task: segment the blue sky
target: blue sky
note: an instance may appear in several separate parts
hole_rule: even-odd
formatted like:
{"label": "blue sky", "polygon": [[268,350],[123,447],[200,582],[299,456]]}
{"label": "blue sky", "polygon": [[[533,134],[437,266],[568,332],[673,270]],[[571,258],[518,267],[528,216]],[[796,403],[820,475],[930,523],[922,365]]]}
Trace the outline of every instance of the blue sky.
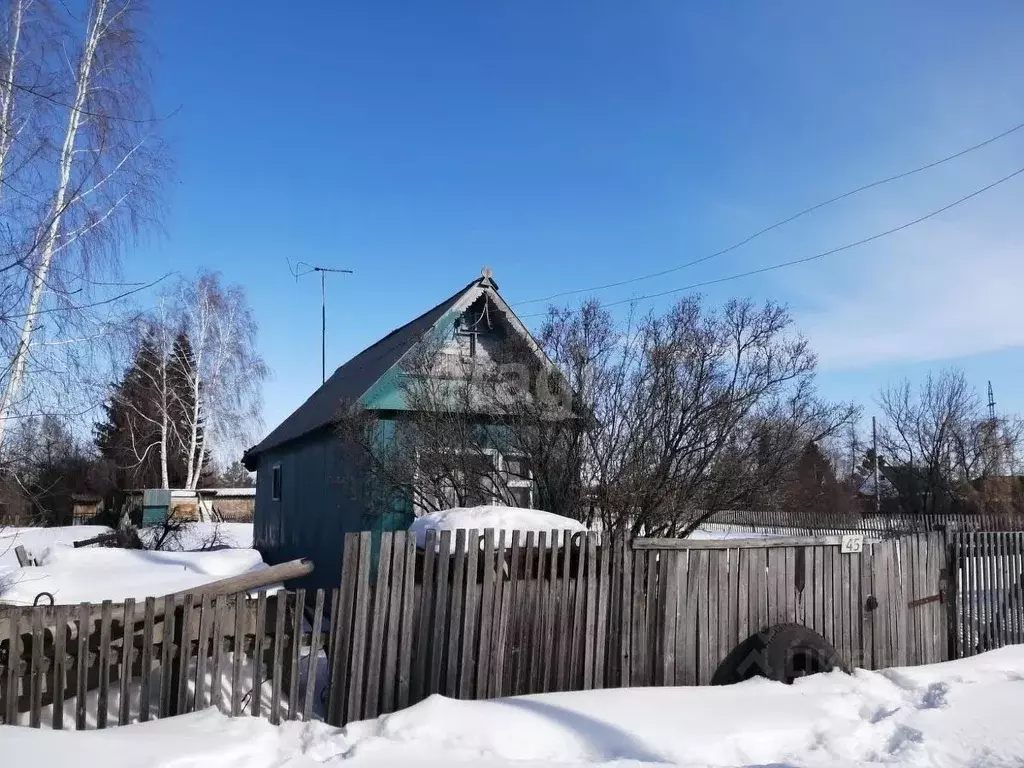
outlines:
{"label": "blue sky", "polygon": [[[286,258],[354,269],[329,283],[328,369],[448,295],[491,265],[508,301],[517,302],[669,268],[720,249],[791,213],[861,184],[929,162],[1024,121],[1024,70],[1019,42],[1024,34],[1024,5],[1017,3],[900,2],[625,3],[539,0],[208,3],[180,0],[156,4],[151,32],[158,109],[180,111],[164,126],[177,165],[163,230],[126,257],[125,273],[141,277],[209,265],[245,287],[261,324],[260,347],[274,374],[265,389],[266,428],[276,425],[320,383],[319,286],[312,276],[296,284],[286,268]],[[920,226],[827,259],[705,289],[709,303],[740,295],[786,301],[820,354],[824,393],[869,404],[881,383],[951,364],[961,365],[980,389],[992,378],[1001,409],[1024,411],[1023,176]],[[936,170],[849,199],[693,268],[597,294],[610,301],[686,286],[832,248],[916,218],[1024,165],[1024,130]],[[640,306],[666,306],[670,296]]]}

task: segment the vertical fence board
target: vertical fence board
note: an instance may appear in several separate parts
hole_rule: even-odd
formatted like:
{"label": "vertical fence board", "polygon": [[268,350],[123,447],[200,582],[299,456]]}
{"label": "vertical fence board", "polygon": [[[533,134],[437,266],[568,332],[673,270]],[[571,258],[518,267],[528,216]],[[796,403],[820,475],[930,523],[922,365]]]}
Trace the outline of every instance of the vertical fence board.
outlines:
{"label": "vertical fence board", "polygon": [[632,592],[631,663],[631,686],[645,686],[650,684],[646,674],[647,648],[647,623],[645,593],[647,559],[644,551],[633,551]]}
{"label": "vertical fence board", "polygon": [[609,602],[611,555],[610,537],[606,534],[602,534],[598,545],[597,562],[598,573],[597,580],[597,602],[595,618],[594,654],[593,667],[594,678],[593,687],[597,689],[603,689],[605,685],[605,677],[608,666],[606,659],[610,658],[612,646],[608,641],[609,625],[608,620]]}
{"label": "vertical fence board", "polygon": [[431,647],[427,689],[427,693],[432,694],[441,692],[441,684],[444,661],[445,642],[448,614],[449,584],[449,568],[452,557],[452,531],[444,530],[440,534],[438,551],[435,564],[434,595],[432,617]]}
{"label": "vertical fence board", "polygon": [[[390,572],[390,583],[388,587],[388,612],[386,626],[386,645],[384,653],[382,685],[380,704],[380,713],[389,713],[395,710],[396,683],[398,674],[399,639],[403,630],[400,625],[403,587],[405,575],[406,543],[407,532],[399,531],[394,533],[392,540],[392,562]],[[304,709],[304,719],[308,720],[309,716]]]}
{"label": "vertical fence board", "polygon": [[530,665],[528,689],[532,694],[542,691],[542,673],[541,669],[543,640],[543,615],[545,603],[546,589],[545,591],[548,548],[546,531],[540,531],[537,536],[536,569],[537,576],[534,586],[534,592],[532,599],[534,610],[532,617]]}
{"label": "vertical fence board", "polygon": [[362,719],[366,676],[366,648],[371,590],[372,531],[359,532],[359,545],[358,568],[355,587],[355,604],[352,628],[353,635],[352,646],[352,663],[348,707],[346,711],[346,721]]}
{"label": "vertical fence board", "polygon": [[487,691],[487,686],[490,673],[493,611],[494,603],[495,563],[495,530],[491,528],[483,530],[482,586],[480,592],[480,614],[475,689],[476,698],[485,698]]}
{"label": "vertical fence board", "polygon": [[359,541],[357,533],[347,533],[344,537],[341,578],[338,593],[338,609],[332,617],[332,640],[330,669],[331,681],[328,696],[328,723],[339,727],[344,725],[344,710],[348,691],[349,671],[349,655],[352,639],[351,620],[354,603],[354,589],[356,576],[358,569],[358,553]]}
{"label": "vertical fence board", "polygon": [[[529,679],[528,670],[531,653],[530,639],[531,635],[530,624],[527,608],[530,604],[530,585],[534,554],[534,532],[529,530],[526,534],[522,558],[521,583],[515,589],[516,598],[515,607],[518,625],[515,632],[516,656],[512,694],[520,695],[526,692]],[[518,558],[513,564],[513,569],[520,569],[520,562]]]}
{"label": "vertical fence board", "polygon": [[159,696],[159,717],[165,717],[169,714],[172,695],[172,676],[170,672],[174,656],[175,601],[173,596],[167,595],[163,601],[163,615],[161,619],[162,624]]}
{"label": "vertical fence board", "polygon": [[[274,612],[274,629],[271,641],[271,653],[270,674],[272,691],[271,696],[269,719],[272,724],[277,725],[281,723],[281,700],[283,692],[282,682],[284,651],[284,636],[285,628],[287,592],[279,591],[274,596],[273,608]],[[221,622],[220,617],[219,597],[214,626],[219,626]],[[216,668],[220,654],[216,654],[214,663]],[[219,637],[215,631],[215,643],[219,643]]]}
{"label": "vertical fence board", "polygon": [[[301,655],[301,640],[304,623],[305,597],[305,589],[300,588],[295,591],[290,602],[292,608],[291,623],[288,641],[289,662],[286,666],[289,671],[289,684],[287,696],[288,702],[288,719],[294,720],[298,718],[299,708],[299,678]],[[244,601],[244,596],[239,596],[239,601]],[[236,632],[238,627],[236,622]]]}
{"label": "vertical fence board", "polygon": [[[37,610],[32,612],[31,629],[32,636],[31,665],[29,676],[29,702],[30,710],[29,725],[33,728],[41,728],[42,691],[44,682],[43,673],[44,656],[43,652],[44,638],[44,630],[42,612]],[[109,644],[109,626],[108,628],[108,646]]]}
{"label": "vertical fence board", "polygon": [[400,709],[408,706],[410,690],[412,657],[412,645],[414,632],[413,619],[415,604],[416,542],[414,535],[408,535],[406,539],[405,569],[401,597],[401,616],[398,670],[398,682],[396,696],[396,706]]}
{"label": "vertical fence board", "polygon": [[458,677],[460,669],[460,639],[462,627],[462,611],[465,599],[466,559],[466,530],[460,529],[455,532],[455,551],[452,563],[450,611],[448,625],[448,652],[445,683],[443,693],[447,696],[455,698],[458,694]]}
{"label": "vertical fence board", "polygon": [[[152,665],[152,656],[155,626],[155,598],[148,596],[145,600],[141,658],[141,685],[140,708],[140,721],[145,722],[150,718],[150,681]],[[78,691],[85,690],[85,678],[82,663],[86,639],[82,632],[82,627],[87,626],[87,619],[89,611],[88,604],[83,604],[80,608],[82,620],[79,626],[79,668]],[[78,696],[77,700],[82,709],[82,724],[78,728],[84,728],[84,696]]]}
{"label": "vertical fence board", "polygon": [[502,683],[506,659],[507,626],[509,613],[508,596],[506,592],[504,565],[507,550],[506,531],[502,529],[497,532],[498,541],[494,560],[492,566],[494,570],[494,580],[493,617],[492,621],[489,672],[489,679],[486,692],[487,696],[496,697],[502,695]]}
{"label": "vertical fence board", "polygon": [[[234,619],[231,698],[231,714],[236,717],[240,715],[244,693],[242,689],[242,667],[245,657],[245,626],[247,618],[247,609],[245,593],[236,595],[234,603]],[[183,635],[186,644],[190,645],[189,636],[189,627],[186,625],[186,631]],[[183,662],[182,671],[182,679],[187,680],[187,666]],[[191,602],[191,595],[186,599]],[[188,646],[183,644],[183,649]],[[254,690],[253,695],[258,694]]]}
{"label": "vertical fence board", "polygon": [[[325,593],[323,589],[317,589],[315,595],[309,655],[307,657],[307,666],[306,683],[303,700],[302,713],[302,721],[309,721],[312,717],[313,698],[317,683],[319,664],[319,656],[322,644],[322,624],[325,602]],[[404,539],[403,541],[403,557],[404,555]]]}
{"label": "vertical fence board", "polygon": [[[191,642],[194,607],[194,598],[192,592],[184,596],[182,618],[180,630],[178,671],[176,678],[177,690],[174,694],[176,703],[175,710],[176,714],[184,714],[187,710],[187,702],[189,685],[191,660]],[[200,653],[201,649],[197,654],[197,662]]]}
{"label": "vertical fence board", "polygon": [[[699,657],[698,664],[698,684],[708,684],[711,678],[712,652],[712,645],[713,639],[711,631],[709,604],[712,591],[710,585],[710,574],[715,570],[710,568],[709,550],[699,550],[695,553],[697,557],[697,583],[695,584],[698,603],[697,630],[697,637]],[[693,559],[693,552],[691,552],[691,563]]]}
{"label": "vertical fence board", "polygon": [[[253,716],[260,716],[262,707],[262,690],[264,678],[266,619],[267,596],[265,591],[261,590],[257,598],[255,623],[254,632],[255,632],[253,650],[253,687],[251,703],[251,712]],[[205,654],[205,644],[202,640],[201,633],[200,652],[200,658]]]}
{"label": "vertical fence board", "polygon": [[381,682],[384,676],[382,667],[387,627],[387,617],[389,606],[391,570],[394,546],[394,534],[390,530],[381,533],[378,560],[377,574],[373,598],[372,626],[370,638],[365,701],[365,710],[362,716],[366,718],[376,717],[380,712],[379,705],[381,698]]}
{"label": "vertical fence board", "polygon": [[475,688],[474,672],[477,665],[476,631],[479,620],[479,575],[480,533],[476,528],[467,531],[467,547],[464,608],[462,619],[463,632],[462,637],[463,646],[462,650],[459,686],[459,698],[471,699]]}
{"label": "vertical fence board", "polygon": [[[561,547],[554,561],[558,569],[553,565],[552,571],[553,593],[558,593],[555,603],[557,621],[553,634],[556,645],[554,652],[556,663],[553,690],[565,690],[570,674],[572,650],[572,645],[575,639],[570,632],[572,612],[569,607],[571,587],[570,578],[570,568],[571,554],[570,543],[572,539],[571,531],[561,531]],[[582,564],[583,553],[581,547],[578,569]],[[555,581],[556,571],[558,576]]]}
{"label": "vertical fence board", "polygon": [[[597,533],[589,533],[585,535],[586,553],[585,573],[586,601],[584,627],[577,627],[577,633],[583,632],[583,669],[582,688],[588,690],[597,687],[595,670],[601,665],[595,658],[597,617],[598,609],[598,597],[600,586]],[[674,643],[674,621],[673,623],[673,645]]]}
{"label": "vertical fence board", "polygon": [[631,630],[632,626],[632,576],[633,572],[632,555],[632,542],[624,535],[620,544],[621,552],[621,599],[619,616],[620,632],[620,678],[619,687],[628,687],[633,684],[631,672],[632,664]]}
{"label": "vertical fence board", "polygon": [[[62,730],[64,723],[64,707],[67,677],[67,642],[71,607],[67,605],[60,605],[57,609],[55,618],[54,641],[53,686],[53,702],[51,726],[53,730]],[[126,603],[126,616],[129,604],[133,609],[134,601],[129,599]],[[127,718],[121,720],[121,724],[126,724]],[[130,665],[129,672],[125,677],[130,680]],[[125,642],[130,643],[130,633]],[[126,696],[122,691],[122,702]],[[126,686],[121,686],[123,691]]]}
{"label": "vertical fence board", "polygon": [[509,580],[505,590],[509,605],[507,655],[503,695],[514,695],[518,694],[517,672],[520,666],[521,642],[521,626],[523,618],[519,606],[523,588],[520,564],[523,555],[521,531],[512,531],[508,565]]}

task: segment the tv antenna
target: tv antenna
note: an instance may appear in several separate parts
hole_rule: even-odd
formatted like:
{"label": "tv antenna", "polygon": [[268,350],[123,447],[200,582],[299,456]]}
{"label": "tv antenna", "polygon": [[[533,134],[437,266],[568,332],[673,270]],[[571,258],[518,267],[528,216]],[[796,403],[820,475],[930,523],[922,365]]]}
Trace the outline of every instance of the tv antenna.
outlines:
{"label": "tv antenna", "polygon": [[291,273],[298,283],[299,278],[311,273],[319,273],[321,278],[321,338],[322,376],[322,385],[326,380],[326,273],[352,274],[353,270],[327,267],[318,265],[313,265],[303,261],[299,261],[293,266],[289,259],[288,264]]}

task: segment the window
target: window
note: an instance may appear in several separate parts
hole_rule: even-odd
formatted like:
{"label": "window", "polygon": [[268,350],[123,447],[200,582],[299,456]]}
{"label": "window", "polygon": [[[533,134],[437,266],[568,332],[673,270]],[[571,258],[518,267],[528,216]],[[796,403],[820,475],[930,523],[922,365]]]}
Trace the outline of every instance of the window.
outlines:
{"label": "window", "polygon": [[505,485],[508,490],[508,495],[515,506],[522,508],[533,508],[533,500],[534,482],[533,475],[526,458],[521,456],[502,457],[502,474]]}
{"label": "window", "polygon": [[272,500],[278,501],[281,499],[282,481],[282,469],[280,464],[275,464],[272,469]]}

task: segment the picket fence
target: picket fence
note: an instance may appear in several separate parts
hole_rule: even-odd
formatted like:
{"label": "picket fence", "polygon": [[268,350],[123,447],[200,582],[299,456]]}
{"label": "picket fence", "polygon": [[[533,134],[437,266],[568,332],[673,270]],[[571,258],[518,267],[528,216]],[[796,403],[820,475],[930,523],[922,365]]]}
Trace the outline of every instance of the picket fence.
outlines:
{"label": "picket fence", "polygon": [[730,651],[751,634],[778,623],[801,623],[821,634],[853,665],[870,668],[933,663],[1024,640],[1024,536],[1018,533],[946,534],[939,532],[859,542],[839,536],[737,540],[620,539],[559,531],[511,534],[462,530],[429,534],[423,547],[407,532],[346,535],[339,588],[329,591],[283,591],[273,595],[191,596],[37,608],[0,607],[0,721],[51,728],[100,728],[216,706],[230,715],[265,715],[272,720],[323,718],[336,725],[401,709],[436,693],[463,699],[625,686],[707,684]]}

